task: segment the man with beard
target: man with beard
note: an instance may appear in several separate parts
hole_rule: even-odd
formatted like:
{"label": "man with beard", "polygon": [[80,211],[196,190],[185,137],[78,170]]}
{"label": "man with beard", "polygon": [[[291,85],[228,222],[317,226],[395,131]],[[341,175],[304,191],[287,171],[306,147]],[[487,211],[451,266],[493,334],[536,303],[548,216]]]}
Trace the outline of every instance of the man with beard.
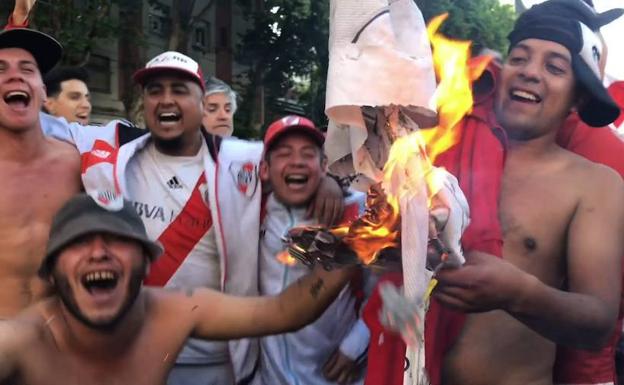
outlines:
{"label": "man with beard", "polygon": [[0,319],[13,316],[45,293],[45,283],[36,277],[36,271],[43,255],[52,217],[62,204],[80,189],[80,160],[77,151],[67,144],[44,136],[39,125],[39,112],[46,96],[41,76],[51,69],[61,57],[61,45],[50,37],[37,31],[23,29],[15,29],[0,32],[0,134],[0,177],[5,181],[0,200]]}
{"label": "man with beard", "polygon": [[183,292],[142,287],[141,283],[153,262],[163,250],[160,245],[150,240],[141,219],[136,213],[131,202],[124,201],[119,211],[110,211],[85,194],[80,194],[69,201],[56,215],[53,222],[45,258],[38,272],[56,288],[57,295],[26,310],[14,320],[0,322],[0,383],[34,385],[115,383],[128,384],[164,384],[166,376],[188,336],[217,340],[272,334],[295,330],[312,321],[327,307],[352,275],[354,269],[340,269],[330,272],[318,267],[276,297],[233,297],[209,289],[187,290]]}
{"label": "man with beard", "polygon": [[[134,75],[134,80],[142,86],[145,119],[149,132],[130,127],[121,122],[114,122],[94,130],[43,115],[44,131],[73,142],[82,154],[82,181],[87,192],[101,203],[114,207],[119,205],[122,197],[132,201],[151,239],[159,240],[164,246],[164,255],[153,264],[145,281],[148,285],[174,288],[207,287],[238,295],[257,295],[257,275],[260,220],[261,188],[257,173],[262,151],[262,143],[244,141],[233,138],[222,139],[202,131],[204,80],[199,64],[186,55],[171,51],[156,56]],[[216,384],[236,382],[245,383],[253,377],[257,360],[257,342],[249,340],[222,342],[191,341],[178,358],[178,365],[172,372],[169,384]],[[342,193],[334,181],[324,178],[325,192],[316,196],[331,196],[322,207],[330,218],[337,216],[341,208]],[[328,185],[336,189],[333,193],[327,194]]]}

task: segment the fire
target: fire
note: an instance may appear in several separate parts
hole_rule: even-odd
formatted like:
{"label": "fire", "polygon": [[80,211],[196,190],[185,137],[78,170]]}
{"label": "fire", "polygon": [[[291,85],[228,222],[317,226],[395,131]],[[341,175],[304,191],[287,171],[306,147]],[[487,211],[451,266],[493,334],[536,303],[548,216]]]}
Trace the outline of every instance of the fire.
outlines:
{"label": "fire", "polygon": [[439,120],[438,126],[428,129],[420,130],[401,136],[399,109],[395,107],[388,119],[390,137],[394,139],[383,172],[383,185],[386,191],[379,185],[373,186],[368,192],[366,213],[350,225],[343,226],[330,230],[355,252],[364,264],[374,263],[382,249],[390,247],[398,247],[400,234],[400,216],[399,203],[401,199],[419,194],[427,194],[430,208],[433,196],[441,189],[444,182],[440,169],[433,166],[437,156],[446,151],[459,141],[459,131],[454,129],[464,116],[471,111],[473,104],[471,83],[481,75],[489,62],[489,57],[470,61],[470,42],[451,40],[437,32],[449,14],[443,14],[432,19],[428,26],[428,33],[432,46],[434,67],[439,82],[436,90],[435,97]]}
{"label": "fire", "polygon": [[279,262],[285,265],[289,266],[293,266],[298,262],[295,258],[291,256],[287,250],[283,250],[285,251],[280,252],[276,257]]}
{"label": "fire", "polygon": [[398,246],[400,219],[398,207],[398,203],[395,198],[386,195],[379,185],[374,185],[368,192],[366,205],[367,209],[365,214],[361,217],[357,219],[349,226],[343,226],[331,231],[334,235],[342,237],[342,241],[350,247],[358,256],[361,261],[366,264],[370,264],[376,260],[380,251],[386,248]]}
{"label": "fire", "polygon": [[[446,151],[459,141],[459,131],[454,129],[464,116],[471,111],[473,104],[471,85],[483,72],[489,62],[489,57],[470,61],[470,50],[471,42],[451,40],[437,32],[449,14],[443,14],[432,19],[428,26],[429,37],[432,45],[434,66],[439,82],[435,97],[438,110],[439,122],[435,128],[420,130],[398,138],[393,143],[383,171],[384,177],[383,185],[388,188],[387,194],[373,189],[369,192],[366,214],[348,228],[348,233],[343,239],[358,255],[362,262],[367,264],[375,261],[379,251],[386,247],[396,247],[398,243],[400,222],[399,207],[400,199],[423,191],[427,194],[430,207],[433,196],[442,188],[444,181],[438,168],[432,167],[438,155]],[[389,121],[390,125],[398,123],[398,116],[390,116]],[[340,235],[345,229],[337,229],[336,235]]]}

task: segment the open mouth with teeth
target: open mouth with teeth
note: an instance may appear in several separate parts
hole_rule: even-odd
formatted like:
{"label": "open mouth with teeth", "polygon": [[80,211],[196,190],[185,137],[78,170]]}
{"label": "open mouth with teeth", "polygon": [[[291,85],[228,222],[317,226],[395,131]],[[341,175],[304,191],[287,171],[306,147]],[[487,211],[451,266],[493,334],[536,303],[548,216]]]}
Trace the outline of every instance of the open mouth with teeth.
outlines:
{"label": "open mouth with teeth", "polygon": [[287,186],[296,188],[305,186],[309,179],[307,175],[299,174],[289,174],[285,176],[284,180]]}
{"label": "open mouth with teeth", "polygon": [[181,119],[181,115],[177,113],[169,112],[165,112],[167,113],[162,113],[158,115],[158,116],[160,123],[165,124],[176,123]]}
{"label": "open mouth with teeth", "polygon": [[510,96],[512,100],[525,103],[534,103],[536,104],[541,102],[541,98],[537,95],[533,93],[527,91],[515,89],[510,92]]}
{"label": "open mouth with teeth", "polygon": [[81,280],[82,284],[87,291],[92,294],[101,293],[105,293],[113,290],[117,285],[119,277],[117,273],[113,271],[109,270],[102,270],[88,273],[83,276]]}
{"label": "open mouth with teeth", "polygon": [[22,91],[11,91],[4,95],[4,102],[9,105],[13,107],[28,107],[30,100],[30,96],[26,92]]}

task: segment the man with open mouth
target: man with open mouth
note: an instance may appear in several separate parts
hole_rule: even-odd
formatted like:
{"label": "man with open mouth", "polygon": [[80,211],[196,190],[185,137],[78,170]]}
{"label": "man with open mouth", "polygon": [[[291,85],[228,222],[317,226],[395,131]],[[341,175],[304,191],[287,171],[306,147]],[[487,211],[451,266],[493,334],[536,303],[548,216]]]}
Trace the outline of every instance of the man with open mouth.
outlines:
{"label": "man with open mouth", "polygon": [[453,327],[458,331],[445,353],[438,384],[552,384],[557,345],[583,349],[598,349],[608,344],[615,328],[620,301],[622,241],[621,234],[624,229],[624,191],[621,178],[612,170],[588,161],[558,146],[556,142],[557,132],[574,110],[587,125],[598,127],[610,124],[619,114],[619,110],[600,81],[602,43],[592,27],[573,17],[565,17],[561,6],[557,13],[554,4],[576,2],[596,18],[602,17],[578,0],[565,1],[551,0],[529,10],[521,15],[509,37],[510,50],[498,77],[491,108],[486,103],[476,108],[477,113],[465,119],[463,128],[488,129],[500,139],[501,161],[486,166],[495,177],[491,181],[499,186],[491,206],[498,207],[497,219],[503,243],[499,259],[482,245],[469,249],[466,266],[455,271],[443,270],[438,275],[439,284],[434,293],[437,302],[467,315]]}
{"label": "man with open mouth", "polygon": [[0,202],[0,318],[11,317],[46,293],[46,283],[37,277],[36,271],[44,254],[48,231],[53,215],[69,198],[80,190],[80,158],[74,147],[43,135],[39,125],[39,112],[46,97],[42,77],[61,59],[61,45],[50,36],[33,30],[19,28],[0,32],[0,176],[4,182]]}
{"label": "man with open mouth", "polygon": [[142,220],[137,214],[131,202],[125,201],[118,211],[110,211],[86,194],[79,194],[62,207],[54,218],[45,257],[38,273],[52,284],[56,292],[54,296],[31,307],[14,319],[0,322],[0,383],[34,385],[109,383],[154,385],[163,384],[188,336],[214,340],[223,340],[280,333],[295,330],[314,320],[332,301],[355,271],[354,267],[327,271],[320,266],[275,297],[234,297],[214,290],[204,289],[176,291],[142,287],[142,282],[152,264],[164,250],[159,244],[150,240]]}

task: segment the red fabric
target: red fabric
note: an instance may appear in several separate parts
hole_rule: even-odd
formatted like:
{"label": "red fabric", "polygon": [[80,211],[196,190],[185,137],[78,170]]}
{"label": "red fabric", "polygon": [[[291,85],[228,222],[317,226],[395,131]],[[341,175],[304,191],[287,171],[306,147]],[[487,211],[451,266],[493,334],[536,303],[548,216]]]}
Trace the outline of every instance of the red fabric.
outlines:
{"label": "red fabric", "polygon": [[[436,165],[444,167],[458,178],[460,186],[465,194],[471,209],[471,223],[464,234],[462,242],[465,251],[478,250],[502,257],[502,234],[498,218],[497,207],[504,162],[504,147],[496,132],[503,138],[502,130],[498,129],[492,111],[490,93],[487,93],[476,105],[472,114],[466,117],[456,129],[461,130],[461,139],[458,144],[436,159]],[[371,338],[366,385],[401,385],[403,380],[403,363],[405,355],[405,346],[398,335],[383,330],[378,317],[381,303],[378,299],[379,294],[375,293],[365,308],[365,320],[371,331]],[[425,324],[425,334],[426,366],[432,385],[440,385],[442,364],[444,356],[461,331],[465,316],[442,306],[433,299],[428,312]]]}
{"label": "red fabric", "polygon": [[27,28],[29,25],[29,20],[27,17],[25,20],[22,24],[15,24],[13,19],[13,15],[11,14],[8,19],[8,22],[4,29],[7,30],[18,28]]}
{"label": "red fabric", "polygon": [[[212,220],[211,211],[203,200],[200,186],[206,183],[205,173],[202,173],[189,199],[181,212],[177,215],[175,219],[159,237],[158,240],[163,246],[165,253],[152,263],[149,274],[144,281],[145,285],[162,287],[166,284],[201,239],[212,227]],[[200,217],[202,221],[201,226],[190,226],[190,223],[195,223]]]}
{"label": "red fabric", "polygon": [[609,92],[610,94],[619,106],[622,111],[619,117],[614,123],[616,127],[620,127],[624,122],[624,81],[616,81],[609,86]]}
{"label": "red fabric", "polygon": [[[403,385],[403,374],[405,366],[405,345],[399,335],[384,329],[379,320],[379,316],[382,305],[379,291],[375,289],[364,308],[362,317],[370,331],[370,341],[369,345],[367,374],[365,380],[365,385]],[[385,275],[379,280],[378,285],[385,282],[390,282],[397,286],[402,285],[402,275],[399,273],[391,273]]]}

